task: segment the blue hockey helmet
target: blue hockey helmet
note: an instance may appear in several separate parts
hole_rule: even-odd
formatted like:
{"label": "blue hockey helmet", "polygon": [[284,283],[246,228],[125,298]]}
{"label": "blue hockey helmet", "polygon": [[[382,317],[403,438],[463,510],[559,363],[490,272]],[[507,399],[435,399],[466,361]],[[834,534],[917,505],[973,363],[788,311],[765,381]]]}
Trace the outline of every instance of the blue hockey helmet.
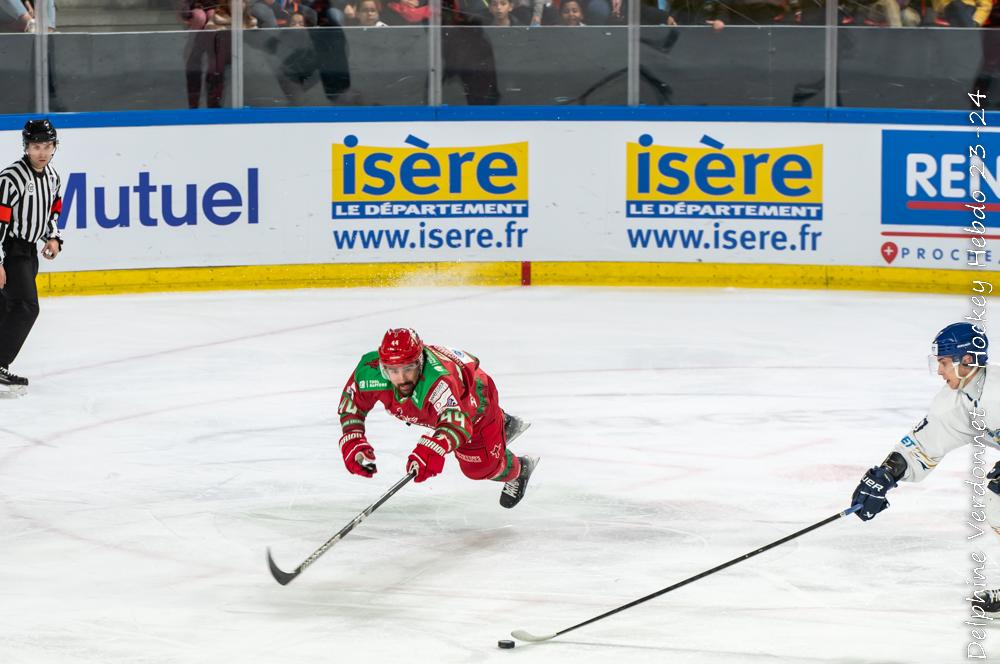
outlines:
{"label": "blue hockey helmet", "polygon": [[943,357],[949,357],[956,363],[960,363],[963,357],[967,354],[973,355],[973,365],[983,365],[987,362],[988,340],[985,333],[977,332],[973,324],[962,322],[950,324],[935,335],[931,348],[931,354],[934,358]]}

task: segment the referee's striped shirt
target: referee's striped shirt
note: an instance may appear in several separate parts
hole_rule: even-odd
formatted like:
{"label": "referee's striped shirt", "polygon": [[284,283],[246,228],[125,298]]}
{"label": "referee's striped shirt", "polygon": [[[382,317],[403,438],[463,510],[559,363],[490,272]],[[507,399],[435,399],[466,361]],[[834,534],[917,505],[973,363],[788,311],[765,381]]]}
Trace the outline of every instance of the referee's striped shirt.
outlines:
{"label": "referee's striped shirt", "polygon": [[48,163],[41,173],[34,170],[26,156],[0,172],[0,264],[4,260],[3,241],[8,236],[32,242],[60,237],[57,222],[62,206],[60,193],[61,181],[56,171]]}

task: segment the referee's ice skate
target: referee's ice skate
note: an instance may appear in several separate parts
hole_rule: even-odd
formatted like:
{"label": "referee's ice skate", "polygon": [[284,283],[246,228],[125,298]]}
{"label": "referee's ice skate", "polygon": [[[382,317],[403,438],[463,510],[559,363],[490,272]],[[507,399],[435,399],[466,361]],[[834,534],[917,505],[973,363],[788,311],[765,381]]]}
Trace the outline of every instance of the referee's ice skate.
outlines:
{"label": "referee's ice skate", "polygon": [[10,398],[23,396],[27,393],[28,379],[17,375],[11,372],[8,367],[0,366],[0,398]]}

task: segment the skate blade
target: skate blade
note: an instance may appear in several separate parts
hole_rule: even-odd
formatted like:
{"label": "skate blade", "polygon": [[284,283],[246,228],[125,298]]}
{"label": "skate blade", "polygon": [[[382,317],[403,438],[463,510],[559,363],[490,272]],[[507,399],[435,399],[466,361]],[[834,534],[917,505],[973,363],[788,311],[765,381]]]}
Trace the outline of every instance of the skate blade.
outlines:
{"label": "skate blade", "polygon": [[0,399],[10,399],[19,398],[27,395],[27,386],[0,386]]}
{"label": "skate blade", "polygon": [[510,444],[522,434],[531,426],[531,422],[522,419],[517,417],[513,417],[513,425],[507,433],[507,443]]}

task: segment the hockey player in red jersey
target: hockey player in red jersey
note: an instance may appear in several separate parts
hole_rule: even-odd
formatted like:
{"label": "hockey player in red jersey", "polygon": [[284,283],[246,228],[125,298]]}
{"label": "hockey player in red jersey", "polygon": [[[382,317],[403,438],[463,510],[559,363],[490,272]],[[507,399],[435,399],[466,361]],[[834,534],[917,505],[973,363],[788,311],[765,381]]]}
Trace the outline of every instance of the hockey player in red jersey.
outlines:
{"label": "hockey player in red jersey", "polygon": [[368,478],[376,472],[375,453],[365,434],[365,419],[378,402],[391,414],[406,423],[427,427],[432,431],[422,435],[407,460],[406,470],[416,474],[415,481],[422,482],[442,472],[446,455],[453,452],[463,473],[471,479],[504,482],[499,504],[511,509],[523,498],[529,478],[538,460],[533,457],[514,455],[506,445],[528,427],[528,423],[500,409],[497,389],[491,377],[481,369],[477,358],[463,351],[423,343],[413,329],[399,328],[387,331],[378,350],[364,355],[345,386],[338,410],[343,433],[340,446],[347,471]]}

